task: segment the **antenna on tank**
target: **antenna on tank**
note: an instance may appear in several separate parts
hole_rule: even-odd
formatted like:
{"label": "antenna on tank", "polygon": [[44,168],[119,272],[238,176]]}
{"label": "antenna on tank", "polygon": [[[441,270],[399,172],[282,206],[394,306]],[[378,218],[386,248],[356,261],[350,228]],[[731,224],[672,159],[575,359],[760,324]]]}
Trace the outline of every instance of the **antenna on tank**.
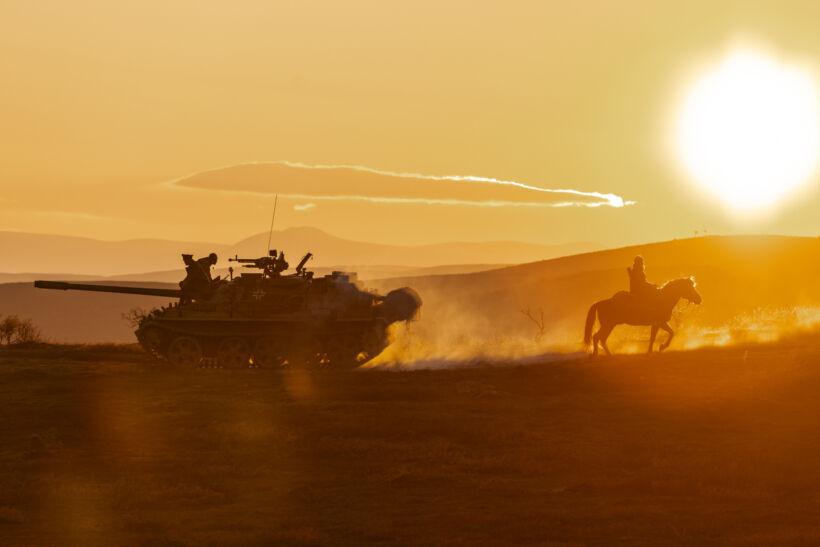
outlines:
{"label": "antenna on tank", "polygon": [[278,194],[277,192],[275,199],[272,217],[270,226],[269,235],[267,246],[265,250],[265,255],[269,252],[272,235],[276,211],[278,200]]}

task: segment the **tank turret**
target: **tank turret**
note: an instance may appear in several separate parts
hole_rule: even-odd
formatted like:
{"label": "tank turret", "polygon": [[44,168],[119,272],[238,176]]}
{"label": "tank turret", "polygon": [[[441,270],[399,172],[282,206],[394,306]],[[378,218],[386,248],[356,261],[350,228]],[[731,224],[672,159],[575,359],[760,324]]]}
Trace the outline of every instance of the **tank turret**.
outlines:
{"label": "tank turret", "polygon": [[[189,278],[180,283],[181,289],[172,289],[72,283],[55,281],[35,281],[35,288],[105,292],[171,297],[177,300],[151,312],[141,319],[135,334],[140,344],[152,354],[175,365],[198,366],[209,361],[224,367],[330,366],[335,368],[356,366],[380,353],[388,345],[387,330],[392,323],[414,320],[421,306],[421,297],[411,288],[396,289],[385,296],[363,289],[356,279],[356,273],[336,272],[318,278],[304,267],[313,254],[307,253],[292,273],[288,274],[284,254],[271,251],[268,256],[252,259],[235,257],[229,260],[243,266],[242,274],[234,277],[232,267],[230,279],[210,279],[210,273],[191,268],[192,260],[188,254]],[[193,271],[199,278],[188,284]]]}

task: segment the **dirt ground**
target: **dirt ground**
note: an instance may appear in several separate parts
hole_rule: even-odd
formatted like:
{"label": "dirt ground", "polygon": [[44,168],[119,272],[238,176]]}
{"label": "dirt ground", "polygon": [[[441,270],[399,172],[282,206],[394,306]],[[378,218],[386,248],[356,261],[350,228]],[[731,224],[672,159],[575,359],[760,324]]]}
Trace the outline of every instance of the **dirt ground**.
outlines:
{"label": "dirt ground", "polygon": [[354,373],[259,370],[168,370],[131,346],[0,350],[0,543],[93,545],[270,544],[286,545],[393,544],[661,545],[668,544],[817,544],[820,540],[820,338],[803,338],[767,345],[532,365],[415,372],[359,371]]}

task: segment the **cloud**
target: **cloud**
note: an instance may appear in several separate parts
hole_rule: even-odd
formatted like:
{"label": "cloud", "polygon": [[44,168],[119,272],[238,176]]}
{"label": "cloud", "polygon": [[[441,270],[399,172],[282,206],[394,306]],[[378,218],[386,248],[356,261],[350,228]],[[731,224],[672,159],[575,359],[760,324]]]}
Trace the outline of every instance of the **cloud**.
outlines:
{"label": "cloud", "polygon": [[292,208],[296,211],[306,211],[315,207],[316,207],[316,203],[307,203],[303,204],[295,204]]}
{"label": "cloud", "polygon": [[250,163],[204,171],[163,183],[165,187],[218,191],[270,196],[277,194],[283,198],[317,201],[333,201],[350,200],[380,203],[494,207],[611,207],[620,208],[635,203],[613,193],[589,192],[566,188],[548,188],[512,181],[484,177],[456,175],[441,176],[385,171],[359,166],[335,165],[311,165],[283,161]]}

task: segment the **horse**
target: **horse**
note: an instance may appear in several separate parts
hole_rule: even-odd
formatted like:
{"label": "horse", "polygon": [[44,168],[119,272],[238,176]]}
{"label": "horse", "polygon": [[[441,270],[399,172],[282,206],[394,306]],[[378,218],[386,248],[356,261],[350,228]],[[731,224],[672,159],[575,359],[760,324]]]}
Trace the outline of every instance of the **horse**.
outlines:
{"label": "horse", "polygon": [[[611,298],[597,302],[590,307],[586,318],[584,340],[587,346],[591,340],[594,345],[592,356],[597,356],[599,342],[608,355],[612,354],[606,344],[607,339],[614,327],[619,324],[627,324],[641,326],[651,326],[651,332],[648,353],[652,352],[658,329],[666,331],[670,337],[659,347],[660,351],[666,350],[675,334],[668,323],[673,309],[681,298],[699,305],[702,301],[701,295],[697,292],[694,277],[685,277],[670,281],[659,289],[652,289],[653,293],[637,301],[626,291],[619,291]],[[592,330],[597,316],[601,328],[592,336]]]}

